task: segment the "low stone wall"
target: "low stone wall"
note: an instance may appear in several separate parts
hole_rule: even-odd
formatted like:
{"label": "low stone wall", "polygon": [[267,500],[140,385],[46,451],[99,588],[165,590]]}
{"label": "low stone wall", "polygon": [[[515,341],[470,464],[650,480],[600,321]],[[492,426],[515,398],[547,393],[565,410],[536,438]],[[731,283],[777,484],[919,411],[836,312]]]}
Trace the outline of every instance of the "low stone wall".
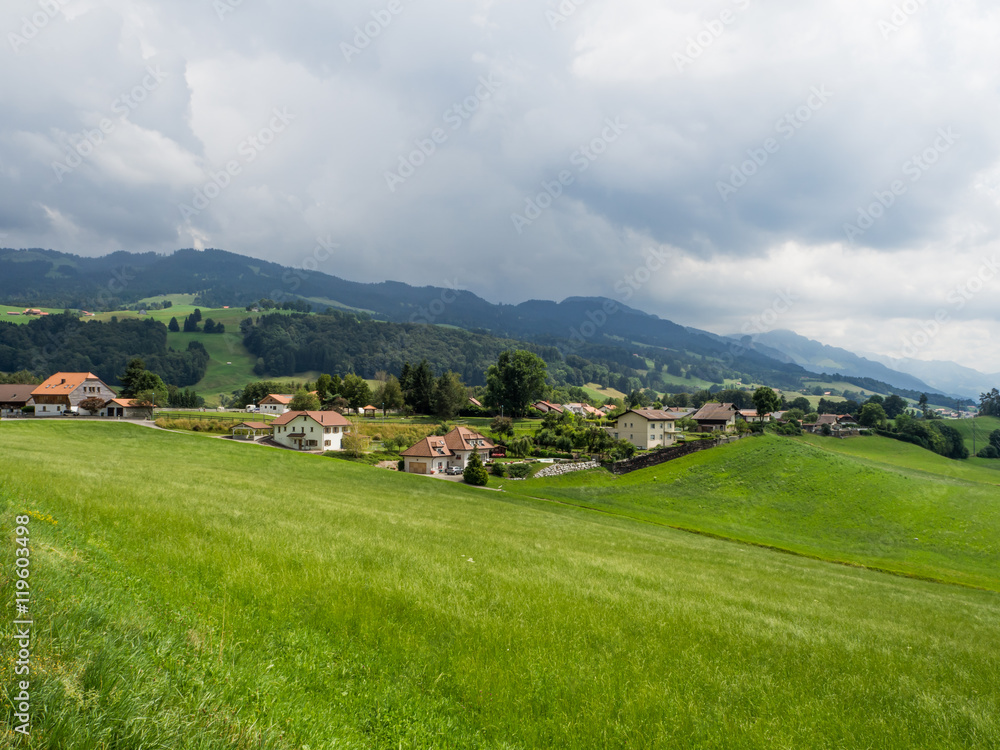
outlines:
{"label": "low stone wall", "polygon": [[560,464],[555,464],[539,471],[533,476],[536,478],[543,478],[592,469],[600,468],[600,464],[595,461],[588,461],[584,462],[579,462]]}
{"label": "low stone wall", "polygon": [[662,464],[673,460],[740,439],[740,437],[725,437],[713,440],[701,440],[689,442],[670,448],[659,450],[630,459],[617,462],[611,465],[610,469],[615,475],[620,475]]}

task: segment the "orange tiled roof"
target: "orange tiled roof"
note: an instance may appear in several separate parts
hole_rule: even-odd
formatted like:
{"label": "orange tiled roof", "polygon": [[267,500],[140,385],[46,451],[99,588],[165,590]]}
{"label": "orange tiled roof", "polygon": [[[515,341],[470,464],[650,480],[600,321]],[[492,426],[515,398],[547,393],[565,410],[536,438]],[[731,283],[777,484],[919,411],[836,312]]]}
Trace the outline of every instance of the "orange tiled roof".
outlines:
{"label": "orange tiled roof", "polygon": [[73,392],[88,380],[100,380],[97,376],[91,373],[67,373],[61,372],[53,375],[32,391],[32,396],[37,395],[68,394]]}

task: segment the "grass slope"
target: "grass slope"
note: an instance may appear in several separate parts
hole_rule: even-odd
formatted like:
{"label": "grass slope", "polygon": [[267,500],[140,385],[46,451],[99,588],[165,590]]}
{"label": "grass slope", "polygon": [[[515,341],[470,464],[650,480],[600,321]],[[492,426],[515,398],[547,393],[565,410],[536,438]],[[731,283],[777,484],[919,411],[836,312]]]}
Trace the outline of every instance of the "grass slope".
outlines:
{"label": "grass slope", "polygon": [[[31,510],[32,614],[37,623],[32,662],[33,734],[27,744],[9,732],[12,711],[0,708],[0,735],[10,746],[112,748],[599,748],[997,747],[1000,736],[1000,600],[995,594],[885,576],[550,505],[530,507],[525,500],[319,458],[118,424],[4,422],[0,428],[0,551],[8,568],[14,515]],[[0,683],[12,686],[11,659],[0,661]],[[12,602],[11,579],[4,577],[2,596]]]}
{"label": "grass slope", "polygon": [[509,484],[511,492],[555,500],[828,559],[875,567],[890,571],[1000,590],[1000,497],[993,472],[943,458],[913,446],[881,438],[792,440],[770,436],[742,441],[618,478],[601,471]]}

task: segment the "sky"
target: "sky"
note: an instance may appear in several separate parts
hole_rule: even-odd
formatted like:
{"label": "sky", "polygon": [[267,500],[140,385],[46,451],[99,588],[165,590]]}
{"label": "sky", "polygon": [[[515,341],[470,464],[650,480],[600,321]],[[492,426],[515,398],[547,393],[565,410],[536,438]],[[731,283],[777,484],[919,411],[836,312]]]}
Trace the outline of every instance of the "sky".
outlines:
{"label": "sky", "polygon": [[1000,372],[1000,70],[995,52],[1000,10],[988,1],[844,0],[835,3],[741,0],[655,2],[650,0],[390,0],[282,3],[260,0],[6,0],[0,13],[0,247],[41,247],[85,255],[214,247],[364,282],[391,279],[418,285],[459,285],[495,302],[604,295],[676,322],[722,333],[789,329],[832,345],[885,355],[952,360],[985,372]]}

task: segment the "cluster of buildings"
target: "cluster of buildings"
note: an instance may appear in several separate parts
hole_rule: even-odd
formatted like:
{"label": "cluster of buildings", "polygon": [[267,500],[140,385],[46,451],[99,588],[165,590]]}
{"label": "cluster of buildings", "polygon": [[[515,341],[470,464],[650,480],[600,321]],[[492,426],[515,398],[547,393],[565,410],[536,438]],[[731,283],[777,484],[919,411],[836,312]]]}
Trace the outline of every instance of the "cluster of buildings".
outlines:
{"label": "cluster of buildings", "polygon": [[[73,415],[95,416],[111,418],[141,419],[148,415],[148,408],[140,406],[131,400],[118,398],[117,394],[93,373],[57,373],[39,385],[0,385],[0,416],[12,416],[21,414],[23,409],[30,406],[34,408],[34,415],[41,418]],[[88,409],[83,406],[85,402],[92,408]]]}

